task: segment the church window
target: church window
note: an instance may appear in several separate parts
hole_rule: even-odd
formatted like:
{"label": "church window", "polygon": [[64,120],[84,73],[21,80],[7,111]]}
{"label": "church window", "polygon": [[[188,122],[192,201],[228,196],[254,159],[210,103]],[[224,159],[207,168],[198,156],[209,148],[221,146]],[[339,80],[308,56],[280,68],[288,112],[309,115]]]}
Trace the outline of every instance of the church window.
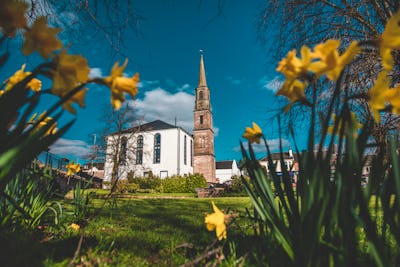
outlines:
{"label": "church window", "polygon": [[120,155],[119,159],[120,157],[120,163],[121,165],[125,165],[126,163],[127,145],[127,139],[126,137],[122,137],[121,142]]}
{"label": "church window", "polygon": [[204,96],[204,95],[203,91],[200,91],[199,94],[199,100],[203,100]]}
{"label": "church window", "polygon": [[154,152],[153,163],[160,163],[161,145],[161,136],[158,132],[154,137]]}
{"label": "church window", "polygon": [[187,165],[187,138],[185,134],[184,139],[184,164]]}
{"label": "church window", "polygon": [[203,115],[200,115],[200,124],[203,124]]}
{"label": "church window", "polygon": [[136,164],[142,164],[143,158],[143,136],[141,135],[139,135],[137,139],[136,157]]}

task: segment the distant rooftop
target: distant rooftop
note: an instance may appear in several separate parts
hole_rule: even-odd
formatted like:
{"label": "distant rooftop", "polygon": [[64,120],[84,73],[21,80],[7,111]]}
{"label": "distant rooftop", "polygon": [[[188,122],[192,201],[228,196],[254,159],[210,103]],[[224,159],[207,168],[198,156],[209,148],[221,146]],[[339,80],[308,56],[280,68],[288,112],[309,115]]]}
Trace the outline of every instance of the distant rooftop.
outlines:
{"label": "distant rooftop", "polygon": [[233,160],[226,160],[224,161],[217,161],[216,164],[216,169],[230,169],[232,168]]}

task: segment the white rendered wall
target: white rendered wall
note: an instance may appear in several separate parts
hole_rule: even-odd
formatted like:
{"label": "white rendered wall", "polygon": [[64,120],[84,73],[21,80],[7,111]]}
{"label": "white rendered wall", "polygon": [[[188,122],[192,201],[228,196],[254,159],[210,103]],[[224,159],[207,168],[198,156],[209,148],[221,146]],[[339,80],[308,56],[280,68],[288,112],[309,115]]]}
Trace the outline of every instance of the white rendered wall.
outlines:
{"label": "white rendered wall", "polygon": [[[151,171],[153,175],[165,178],[165,176],[182,175],[193,173],[193,167],[191,166],[190,149],[191,141],[193,141],[192,137],[180,128],[172,128],[163,130],[142,132],[133,134],[124,134],[128,138],[126,164],[119,167],[119,179],[126,179],[128,173],[133,171],[135,176],[142,177]],[[153,163],[154,153],[154,137],[158,132],[161,136],[161,144],[160,163]],[[112,157],[109,155],[112,151],[112,147],[108,145],[108,151],[105,166],[105,181],[110,181],[112,172]],[[143,135],[143,157],[142,164],[136,164],[136,158],[137,138],[139,135]],[[184,158],[184,143],[185,137],[186,135],[187,151],[187,160],[185,165]],[[112,136],[110,136],[108,142],[110,142]]]}
{"label": "white rendered wall", "polygon": [[239,169],[238,168],[235,160],[233,160],[231,169],[216,169],[216,176],[219,180],[219,183],[223,183],[227,181],[231,180],[232,176],[238,175],[236,176],[238,176],[241,174]]}

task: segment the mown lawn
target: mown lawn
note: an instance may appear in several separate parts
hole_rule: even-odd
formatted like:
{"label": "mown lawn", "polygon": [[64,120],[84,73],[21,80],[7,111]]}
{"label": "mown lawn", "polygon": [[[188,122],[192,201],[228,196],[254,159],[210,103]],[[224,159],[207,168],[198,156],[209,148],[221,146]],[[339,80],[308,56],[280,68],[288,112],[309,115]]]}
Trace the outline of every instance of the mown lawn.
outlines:
{"label": "mown lawn", "polygon": [[[93,200],[89,215],[88,223],[85,229],[79,256],[74,263],[83,266],[176,266],[187,262],[203,252],[206,247],[215,240],[215,233],[207,231],[204,222],[205,213],[212,213],[212,200],[223,210],[245,215],[245,209],[251,207],[249,198],[218,198],[212,199],[180,198],[170,199],[163,194],[162,198],[125,198],[114,201],[99,199]],[[26,234],[21,231],[17,238],[13,236],[12,240],[2,237],[8,244],[7,248],[1,252],[4,266],[18,265],[23,266],[66,266],[73,257],[78,245],[82,229],[75,230],[68,226],[58,229],[49,229],[45,232],[54,233],[50,236]],[[236,223],[228,231],[228,239],[232,240],[244,235],[251,228],[241,219],[240,224]],[[64,210],[66,215],[71,207],[68,203],[64,203]]]}

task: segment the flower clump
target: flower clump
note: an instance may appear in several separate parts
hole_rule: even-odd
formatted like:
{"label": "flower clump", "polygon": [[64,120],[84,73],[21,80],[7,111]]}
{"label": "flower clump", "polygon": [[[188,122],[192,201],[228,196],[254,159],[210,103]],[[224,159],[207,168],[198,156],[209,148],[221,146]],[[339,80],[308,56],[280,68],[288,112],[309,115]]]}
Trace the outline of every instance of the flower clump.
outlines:
{"label": "flower clump", "polygon": [[[300,57],[297,57],[297,53],[296,49],[288,52],[287,56],[280,61],[276,70],[280,72],[285,76],[285,80],[282,86],[275,94],[285,96],[291,103],[284,109],[287,110],[294,102],[309,103],[304,92],[310,81],[314,78],[318,78],[325,74],[330,81],[337,81],[345,67],[352,62],[357,55],[361,52],[361,46],[359,42],[355,41],[351,42],[347,48],[340,55],[339,50],[341,44],[340,40],[329,39],[326,42],[318,44],[312,50],[306,46],[303,46],[300,51]],[[400,115],[400,84],[390,88],[390,79],[389,72],[393,70],[394,65],[393,50],[400,50],[400,9],[388,20],[378,42],[378,47],[381,58],[382,66],[383,70],[379,73],[375,82],[367,94],[367,101],[374,117],[375,121],[380,122],[380,111],[388,108],[394,114]]]}
{"label": "flower clump", "polygon": [[308,80],[310,79],[310,74],[314,74],[318,77],[325,74],[329,79],[333,81],[337,80],[344,67],[351,62],[360,50],[357,42],[352,42],[347,50],[341,55],[339,54],[338,49],[340,45],[340,41],[331,39],[323,43],[316,45],[313,51],[305,45],[301,49],[301,56],[299,59],[296,54],[296,49],[289,52],[286,57],[279,62],[277,69],[280,72],[284,75],[286,79],[283,85],[276,94],[286,96],[292,104],[297,101],[306,102],[306,99],[304,91],[308,84]]}
{"label": "flower clump", "polygon": [[29,5],[24,2],[9,0],[5,0],[0,6],[0,28],[3,34],[8,37],[14,37],[18,31],[22,31],[23,39],[22,53],[25,55],[30,55],[36,52],[50,64],[41,64],[35,71],[31,72],[25,71],[25,65],[11,77],[8,80],[7,86],[3,91],[0,87],[0,97],[2,97],[7,90],[12,90],[17,83],[21,81],[29,75],[33,76],[27,82],[27,87],[37,92],[41,89],[41,81],[36,78],[39,74],[51,78],[52,82],[51,93],[61,98],[63,108],[73,114],[77,114],[73,104],[78,104],[82,109],[85,105],[85,96],[87,91],[86,84],[91,83],[95,83],[108,86],[111,92],[111,100],[112,106],[118,110],[125,99],[125,94],[129,94],[133,98],[137,95],[138,91],[137,84],[140,76],[136,74],[131,77],[124,77],[124,71],[127,65],[127,60],[122,66],[118,66],[118,61],[114,66],[109,77],[89,79],[90,68],[86,58],[81,55],[76,55],[68,54],[62,43],[57,36],[61,32],[61,28],[49,27],[47,18],[43,16],[38,17],[29,26],[26,15]]}

